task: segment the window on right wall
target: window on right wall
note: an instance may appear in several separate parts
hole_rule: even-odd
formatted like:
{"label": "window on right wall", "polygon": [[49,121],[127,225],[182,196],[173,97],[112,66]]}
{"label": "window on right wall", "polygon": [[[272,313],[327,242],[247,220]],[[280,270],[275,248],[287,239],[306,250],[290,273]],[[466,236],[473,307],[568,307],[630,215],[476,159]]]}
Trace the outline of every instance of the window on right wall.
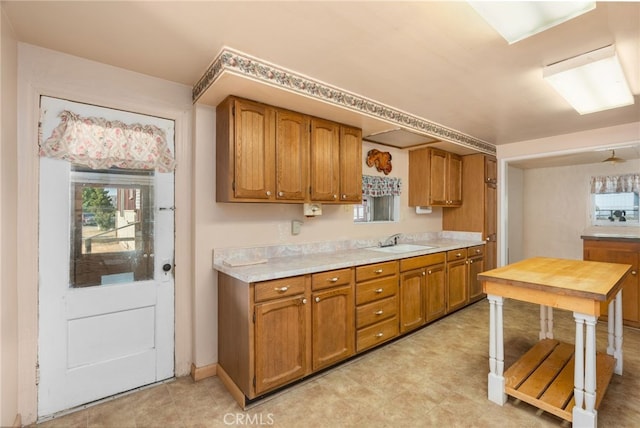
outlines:
{"label": "window on right wall", "polygon": [[591,177],[591,213],[592,225],[597,226],[636,226],[640,225],[639,199],[640,189],[640,174],[625,174],[621,175],[599,176]]}

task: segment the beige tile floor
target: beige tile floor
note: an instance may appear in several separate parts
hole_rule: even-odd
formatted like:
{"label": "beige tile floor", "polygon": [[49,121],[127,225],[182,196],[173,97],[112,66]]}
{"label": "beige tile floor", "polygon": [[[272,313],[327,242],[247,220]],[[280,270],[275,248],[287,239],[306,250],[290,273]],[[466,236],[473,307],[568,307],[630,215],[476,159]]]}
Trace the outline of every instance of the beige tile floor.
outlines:
{"label": "beige tile floor", "polygon": [[[64,427],[111,427],[115,428],[267,426],[280,427],[569,427],[568,423],[512,398],[502,407],[487,401],[488,343],[488,302],[483,300],[404,338],[294,387],[245,411],[240,409],[216,377],[194,382],[187,376],[121,397],[39,424],[37,428]],[[599,410],[598,427],[603,428],[640,427],[640,330],[624,328],[624,375],[614,376]],[[537,340],[539,308],[534,305],[507,300],[504,307],[505,330],[505,366],[509,366]],[[573,344],[575,332],[571,312],[555,311],[555,337]],[[601,322],[598,326],[598,350],[606,349],[606,325]]]}

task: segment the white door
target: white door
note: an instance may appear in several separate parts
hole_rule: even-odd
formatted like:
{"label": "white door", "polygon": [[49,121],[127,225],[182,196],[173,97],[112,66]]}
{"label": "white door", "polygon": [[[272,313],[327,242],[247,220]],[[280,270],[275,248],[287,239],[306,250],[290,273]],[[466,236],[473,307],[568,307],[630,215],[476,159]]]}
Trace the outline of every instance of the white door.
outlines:
{"label": "white door", "polygon": [[[99,171],[74,165],[69,162],[42,157],[40,161],[39,218],[39,359],[38,413],[41,417],[171,377],[174,373],[174,293],[173,266],[174,236],[174,174],[137,170]],[[151,124],[165,130],[169,147],[173,151],[174,121],[46,97],[41,97],[41,132],[44,140],[60,122],[58,114],[65,109],[85,117],[102,117],[130,124]]]}

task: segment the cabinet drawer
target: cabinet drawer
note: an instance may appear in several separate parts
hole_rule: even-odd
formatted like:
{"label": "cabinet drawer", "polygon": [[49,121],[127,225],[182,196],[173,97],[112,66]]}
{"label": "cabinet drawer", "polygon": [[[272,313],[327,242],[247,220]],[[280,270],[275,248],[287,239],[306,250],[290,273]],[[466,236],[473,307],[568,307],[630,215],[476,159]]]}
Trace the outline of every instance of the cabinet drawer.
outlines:
{"label": "cabinet drawer", "polygon": [[390,275],[397,274],[398,272],[398,261],[389,261],[391,262],[386,262],[356,267],[356,280],[358,282]]}
{"label": "cabinet drawer", "polygon": [[395,296],[390,297],[367,304],[356,307],[356,328],[362,328],[388,318],[396,316],[398,307],[397,297]]}
{"label": "cabinet drawer", "polygon": [[452,250],[447,252],[447,261],[464,260],[467,256],[467,249],[465,248],[460,248],[462,249]]}
{"label": "cabinet drawer", "polygon": [[353,279],[353,268],[347,268],[345,269],[337,270],[313,274],[311,278],[312,282],[312,289],[314,291],[328,288],[341,285],[347,285],[351,283]]}
{"label": "cabinet drawer", "polygon": [[467,249],[467,253],[468,257],[472,257],[485,254],[484,253],[484,245],[480,245],[478,246],[470,247]]}
{"label": "cabinet drawer", "polygon": [[263,301],[305,293],[305,276],[299,276],[293,277],[255,283],[255,289],[254,287],[255,297],[255,302],[259,302]]}
{"label": "cabinet drawer", "polygon": [[440,252],[442,253],[438,253],[415,257],[400,260],[400,271],[402,272],[416,269],[445,262],[445,252]]}
{"label": "cabinet drawer", "polygon": [[398,276],[390,276],[392,277],[383,278],[356,284],[356,305],[367,303],[397,294],[398,282]]}
{"label": "cabinet drawer", "polygon": [[357,331],[357,343],[356,347],[358,352],[366,349],[391,339],[397,336],[399,332],[398,320],[396,316],[392,318],[370,326]]}

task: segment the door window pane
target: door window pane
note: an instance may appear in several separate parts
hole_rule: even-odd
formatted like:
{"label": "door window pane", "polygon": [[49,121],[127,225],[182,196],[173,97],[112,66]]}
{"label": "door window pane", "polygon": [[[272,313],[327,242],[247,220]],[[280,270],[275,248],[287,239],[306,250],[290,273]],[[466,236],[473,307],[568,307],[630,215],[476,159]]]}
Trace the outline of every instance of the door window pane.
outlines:
{"label": "door window pane", "polygon": [[153,171],[123,170],[114,169],[98,171],[74,166],[71,173],[71,246],[70,283],[71,287],[82,287],[153,279],[153,211]]}

